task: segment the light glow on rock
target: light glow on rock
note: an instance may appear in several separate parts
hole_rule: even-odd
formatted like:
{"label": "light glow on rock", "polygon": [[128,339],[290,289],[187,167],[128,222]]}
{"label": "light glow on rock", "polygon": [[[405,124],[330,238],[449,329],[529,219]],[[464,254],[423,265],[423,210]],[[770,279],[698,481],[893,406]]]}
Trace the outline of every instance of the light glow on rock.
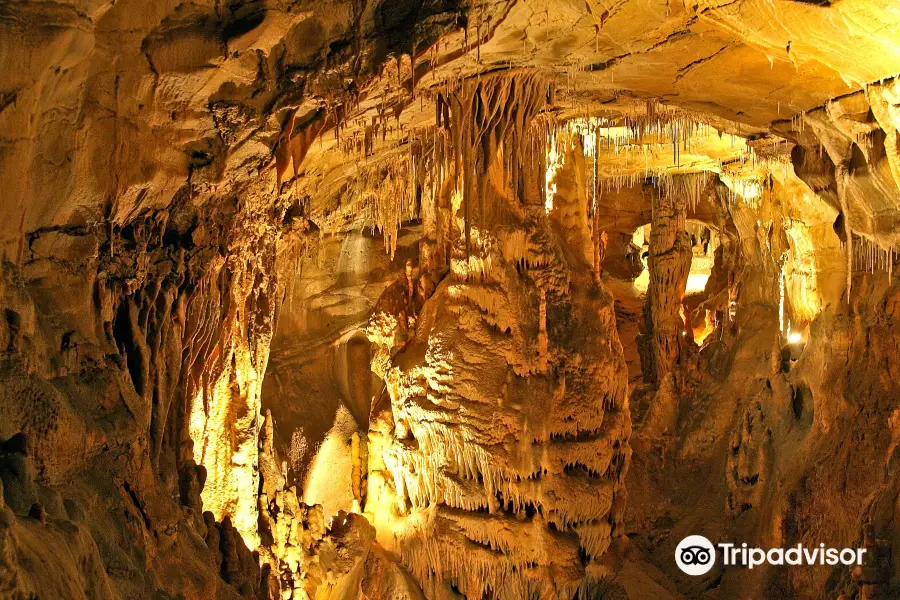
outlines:
{"label": "light glow on rock", "polygon": [[547,168],[545,174],[545,213],[549,214],[553,209],[553,199],[557,192],[556,176],[558,171],[562,168],[564,160],[564,152],[560,152],[557,146],[557,137],[554,130],[549,135],[546,159]]}
{"label": "light glow on rock", "polygon": [[715,329],[716,325],[714,317],[714,312],[706,309],[704,321],[702,326],[694,329],[693,333],[695,342],[698,346],[702,346],[703,343],[707,338]]}
{"label": "light glow on rock", "polygon": [[695,294],[704,291],[710,276],[709,272],[694,272],[692,267],[692,271],[688,276],[686,290],[686,294]]}
{"label": "light glow on rock", "polygon": [[248,494],[245,490],[258,490],[259,483],[257,442],[260,404],[260,377],[252,363],[248,348],[239,347],[232,349],[232,355],[214,383],[200,388],[194,397],[189,426],[194,445],[194,461],[207,469],[207,479],[201,495],[205,510],[211,511],[218,522],[228,516],[248,547],[255,548],[260,544],[257,528],[258,514],[256,494]]}

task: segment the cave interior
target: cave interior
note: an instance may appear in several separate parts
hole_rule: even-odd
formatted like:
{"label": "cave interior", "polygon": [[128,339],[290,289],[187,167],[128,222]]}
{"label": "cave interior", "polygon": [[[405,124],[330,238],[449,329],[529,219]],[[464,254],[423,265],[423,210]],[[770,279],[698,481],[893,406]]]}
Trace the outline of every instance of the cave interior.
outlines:
{"label": "cave interior", "polygon": [[[900,7],[895,0],[7,0],[0,7],[0,600],[900,600],[900,355],[900,40]],[[865,548],[862,564],[729,566],[718,562],[700,577],[682,572],[672,557],[686,535],[762,548]]]}

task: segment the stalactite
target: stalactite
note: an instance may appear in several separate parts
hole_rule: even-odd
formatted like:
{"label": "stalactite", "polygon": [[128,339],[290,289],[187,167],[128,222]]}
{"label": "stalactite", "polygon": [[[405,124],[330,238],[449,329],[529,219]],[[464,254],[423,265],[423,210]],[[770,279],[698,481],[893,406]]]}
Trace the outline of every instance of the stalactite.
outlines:
{"label": "stalactite", "polygon": [[867,272],[873,274],[878,271],[885,271],[892,275],[892,253],[890,249],[885,249],[879,244],[862,235],[854,234],[853,247],[853,272]]}
{"label": "stalactite", "polygon": [[313,142],[326,125],[326,119],[323,112],[317,111],[308,121],[298,128],[296,124],[296,112],[292,114],[285,125],[275,151],[275,162],[277,190],[281,189],[281,182],[289,164],[293,165],[294,177],[298,176],[300,166]]}
{"label": "stalactite", "polygon": [[675,198],[679,198],[691,212],[696,212],[700,199],[712,180],[713,175],[708,172],[704,171],[697,173],[680,174],[675,176],[657,177],[657,186],[662,194]]}
{"label": "stalactite", "polygon": [[[484,195],[487,170],[496,157],[501,146],[521,156],[528,156],[527,148],[532,120],[545,101],[544,86],[539,75],[532,73],[482,76],[464,81],[455,89],[447,89],[441,94],[442,102],[446,101],[448,110],[441,115],[438,125],[447,128],[451,133],[452,156],[447,156],[454,166],[461,179],[462,203],[464,218],[464,239],[467,254],[472,251],[472,227],[475,222],[483,226],[487,217]],[[519,179],[519,174],[515,172],[510,175],[514,181]],[[521,181],[516,188],[524,187]]]}
{"label": "stalactite", "polygon": [[845,247],[846,265],[846,297],[848,305],[852,305],[851,297],[853,268],[853,232],[850,220],[849,207],[846,197],[846,189],[849,182],[850,175],[846,165],[840,165],[835,173],[838,189],[838,196],[841,206],[841,213],[843,216],[843,230]]}

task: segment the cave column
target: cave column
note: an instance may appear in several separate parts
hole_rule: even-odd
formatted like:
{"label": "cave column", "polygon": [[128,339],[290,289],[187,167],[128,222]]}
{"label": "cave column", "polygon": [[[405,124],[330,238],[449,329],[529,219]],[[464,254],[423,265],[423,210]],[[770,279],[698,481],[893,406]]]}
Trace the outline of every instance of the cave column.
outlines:
{"label": "cave column", "polygon": [[686,216],[686,203],[683,196],[660,189],[653,194],[652,209],[652,227],[650,236],[648,264],[650,279],[648,292],[649,314],[653,359],[657,384],[661,383],[665,376],[673,371],[680,358],[680,339],[684,326],[681,310],[691,263],[692,251],[689,237],[685,230]]}

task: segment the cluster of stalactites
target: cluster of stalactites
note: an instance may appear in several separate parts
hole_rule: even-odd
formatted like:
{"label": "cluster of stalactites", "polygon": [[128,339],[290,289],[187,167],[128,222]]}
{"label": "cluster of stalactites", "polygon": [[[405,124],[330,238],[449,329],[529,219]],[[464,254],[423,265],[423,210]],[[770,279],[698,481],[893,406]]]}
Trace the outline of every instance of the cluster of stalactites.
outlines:
{"label": "cluster of stalactites", "polygon": [[[374,106],[375,115],[363,116],[350,120],[336,120],[335,137],[338,148],[347,159],[363,160],[385,150],[391,151],[399,144],[403,144],[411,135],[416,135],[400,121],[400,116],[402,112],[403,104],[397,101],[388,102],[387,96],[383,96],[380,102]],[[343,114],[339,112],[335,112],[336,117]],[[349,129],[352,133],[345,133],[345,129]]]}
{"label": "cluster of stalactites", "polygon": [[[548,88],[536,72],[498,74],[458,81],[434,94],[436,121],[434,127],[404,128],[399,119],[399,112],[386,107],[358,134],[343,137],[338,146],[347,155],[366,162],[375,153],[376,145],[385,146],[378,151],[386,156],[358,169],[353,179],[341,192],[363,203],[363,211],[355,216],[363,217],[384,235],[386,250],[393,258],[399,230],[404,222],[435,212],[447,182],[460,197],[466,254],[473,250],[472,226],[485,227],[490,210],[485,201],[487,173],[494,161],[502,160],[508,186],[520,200],[544,197],[543,165],[549,128],[534,118],[549,100]],[[324,229],[340,229],[346,216],[337,211],[330,222],[325,218]]]}
{"label": "cluster of stalactites", "polygon": [[715,175],[707,171],[658,177],[657,182],[657,187],[660,193],[673,197],[683,198],[686,205],[692,212],[696,212],[697,207],[704,192],[713,180]]}
{"label": "cluster of stalactites", "polygon": [[483,228],[487,221],[489,209],[486,205],[486,184],[488,170],[496,159],[502,155],[508,184],[519,200],[528,203],[529,198],[543,198],[543,166],[546,132],[535,132],[536,116],[546,105],[550,96],[549,88],[540,75],[534,72],[494,74],[463,80],[437,94],[435,102],[436,128],[446,134],[446,144],[442,144],[435,159],[444,164],[443,172],[458,176],[464,222],[465,252],[470,253],[472,242],[472,227],[475,223]]}
{"label": "cluster of stalactites", "polygon": [[773,178],[766,176],[744,176],[727,173],[722,175],[720,179],[724,185],[723,200],[731,210],[739,201],[755,211],[761,209],[764,203],[765,198],[771,197],[773,186]]}
{"label": "cluster of stalactites", "polygon": [[421,141],[409,135],[405,151],[399,152],[395,159],[376,169],[367,171],[355,183],[361,188],[359,193],[366,198],[366,207],[369,219],[384,237],[385,249],[392,259],[396,252],[399,231],[403,223],[418,217],[420,193],[431,188],[424,183],[424,178],[430,171],[425,167]]}
{"label": "cluster of stalactites", "polygon": [[350,218],[356,223],[361,222],[369,224],[383,235],[386,253],[393,258],[396,251],[399,232],[403,224],[418,218],[422,204],[432,202],[439,190],[433,185],[435,175],[440,172],[435,170],[429,131],[409,131],[401,144],[393,147],[386,157],[358,168],[353,177],[341,190],[340,194],[353,200],[351,206],[358,208],[351,215],[339,210],[323,218],[320,225],[323,232],[337,232],[346,226],[346,218]]}
{"label": "cluster of stalactites", "polygon": [[[708,135],[716,131],[701,115],[680,109],[672,109],[662,106],[656,101],[650,100],[643,106],[626,107],[621,110],[622,115],[612,119],[584,115],[566,120],[563,126],[569,130],[586,136],[590,135],[598,137],[598,149],[617,154],[625,151],[633,145],[647,145],[670,146],[673,151],[673,163],[677,165],[681,151],[690,151],[698,137]],[[585,153],[592,156],[593,150],[588,148]]]}
{"label": "cluster of stalactites", "polygon": [[871,240],[867,237],[854,235],[853,249],[853,271],[873,273],[878,272],[886,272],[891,276],[898,257],[895,249],[891,248],[885,248],[880,244]]}
{"label": "cluster of stalactites", "polygon": [[[649,180],[657,187],[665,187],[669,178],[682,175],[688,166],[681,162],[682,153],[694,153],[700,143],[714,135],[730,138],[734,156],[724,161],[720,158],[707,168],[706,173],[725,173],[732,170],[762,172],[778,161],[771,157],[782,156],[785,140],[772,136],[764,158],[740,136],[722,131],[712,125],[701,115],[688,111],[666,107],[652,100],[641,105],[635,104],[622,110],[622,115],[611,119],[585,115],[554,122],[551,126],[550,143],[563,144],[578,136],[585,155],[592,163],[587,170],[587,189],[592,190],[592,202],[594,207],[606,191],[619,191],[624,188],[634,187]],[[661,164],[659,158],[666,147],[672,148],[671,164]],[[787,169],[790,161],[778,163],[782,169]],[[604,157],[621,157],[621,160],[604,160]]]}

